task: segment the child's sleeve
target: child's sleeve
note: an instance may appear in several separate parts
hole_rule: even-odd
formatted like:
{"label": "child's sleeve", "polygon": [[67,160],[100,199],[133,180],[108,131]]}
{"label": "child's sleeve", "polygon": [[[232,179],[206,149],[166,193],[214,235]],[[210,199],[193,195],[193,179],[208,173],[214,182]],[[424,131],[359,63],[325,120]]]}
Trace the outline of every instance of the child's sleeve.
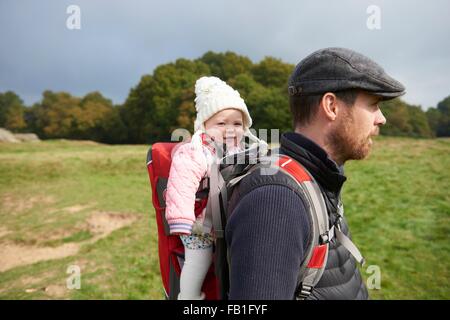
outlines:
{"label": "child's sleeve", "polygon": [[166,195],[166,219],[169,225],[171,234],[191,234],[192,226],[196,219],[194,210],[195,206],[196,193],[199,187],[199,184],[207,171],[207,160],[202,147],[194,147],[189,143],[180,146],[173,156],[169,176]]}

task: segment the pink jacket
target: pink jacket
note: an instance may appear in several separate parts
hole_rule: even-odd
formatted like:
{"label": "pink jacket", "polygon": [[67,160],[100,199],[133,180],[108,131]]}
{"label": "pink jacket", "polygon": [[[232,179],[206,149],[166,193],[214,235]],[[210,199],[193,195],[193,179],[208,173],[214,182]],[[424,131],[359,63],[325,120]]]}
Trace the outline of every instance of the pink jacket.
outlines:
{"label": "pink jacket", "polygon": [[166,198],[166,219],[169,225],[171,234],[191,234],[193,225],[196,220],[196,216],[203,212],[206,205],[206,201],[196,204],[196,193],[199,187],[201,180],[209,175],[209,165],[214,158],[213,151],[211,148],[204,144],[200,146],[193,146],[192,143],[187,143],[180,146],[173,155],[167,187]]}

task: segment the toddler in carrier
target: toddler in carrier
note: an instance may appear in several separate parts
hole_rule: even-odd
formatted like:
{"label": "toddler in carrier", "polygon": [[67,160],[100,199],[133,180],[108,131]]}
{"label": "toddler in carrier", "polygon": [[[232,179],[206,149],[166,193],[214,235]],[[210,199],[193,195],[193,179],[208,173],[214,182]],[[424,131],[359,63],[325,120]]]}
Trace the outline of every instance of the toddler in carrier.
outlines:
{"label": "toddler in carrier", "polygon": [[266,144],[249,131],[252,121],[244,101],[237,91],[218,78],[214,77],[202,77],[195,82],[195,95],[196,119],[194,125],[195,132],[190,142],[180,145],[173,154],[166,194],[166,218],[171,234],[180,235],[185,251],[185,259],[181,273],[179,300],[193,300],[204,299],[204,294],[201,290],[204,279],[212,261],[214,237],[214,231],[204,227],[203,223],[205,216],[207,199],[196,199],[196,194],[202,181],[210,175],[210,166],[213,161],[220,161],[220,158],[244,150],[244,136],[262,145]]}

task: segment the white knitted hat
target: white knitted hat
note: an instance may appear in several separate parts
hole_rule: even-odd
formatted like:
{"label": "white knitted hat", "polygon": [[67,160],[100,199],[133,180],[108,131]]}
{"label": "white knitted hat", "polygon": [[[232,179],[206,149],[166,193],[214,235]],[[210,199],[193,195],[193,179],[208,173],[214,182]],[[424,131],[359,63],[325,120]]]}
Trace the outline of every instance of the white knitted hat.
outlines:
{"label": "white knitted hat", "polygon": [[244,118],[244,129],[250,128],[252,124],[252,120],[244,101],[240,96],[239,92],[235,90],[220,79],[216,77],[201,77],[196,81],[195,88],[195,92],[196,96],[195,100],[195,104],[197,115],[194,125],[194,131],[205,130],[204,123],[206,121],[217,113],[225,109],[232,108],[242,111]]}
{"label": "white knitted hat", "polygon": [[197,113],[196,119],[194,123],[194,132],[193,141],[197,142],[194,144],[201,144],[200,134],[206,131],[204,125],[205,121],[206,121],[217,113],[225,109],[233,108],[241,111],[244,118],[244,135],[248,137],[260,145],[267,147],[267,143],[264,141],[259,139],[248,130],[252,125],[252,119],[249,113],[246,105],[244,101],[240,96],[239,92],[228,85],[227,83],[216,77],[201,77],[196,81],[195,88],[195,92],[196,96],[195,101],[195,105]]}

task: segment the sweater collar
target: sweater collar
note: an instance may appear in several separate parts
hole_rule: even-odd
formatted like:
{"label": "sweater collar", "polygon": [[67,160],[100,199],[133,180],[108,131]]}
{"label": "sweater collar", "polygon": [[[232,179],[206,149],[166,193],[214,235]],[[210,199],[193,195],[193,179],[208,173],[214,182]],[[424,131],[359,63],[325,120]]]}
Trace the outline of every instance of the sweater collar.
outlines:
{"label": "sweater collar", "polygon": [[301,163],[314,177],[321,186],[330,191],[338,195],[343,185],[346,180],[346,176],[344,175],[343,166],[338,166],[329,156],[326,151],[314,142],[302,134],[293,132],[281,134],[280,148],[281,152],[293,158]]}

